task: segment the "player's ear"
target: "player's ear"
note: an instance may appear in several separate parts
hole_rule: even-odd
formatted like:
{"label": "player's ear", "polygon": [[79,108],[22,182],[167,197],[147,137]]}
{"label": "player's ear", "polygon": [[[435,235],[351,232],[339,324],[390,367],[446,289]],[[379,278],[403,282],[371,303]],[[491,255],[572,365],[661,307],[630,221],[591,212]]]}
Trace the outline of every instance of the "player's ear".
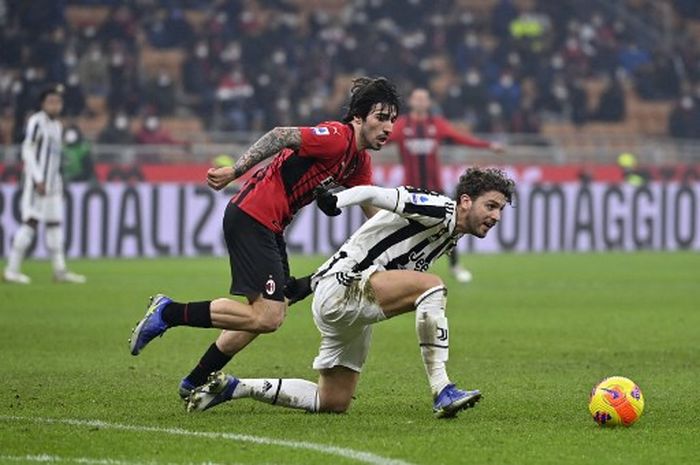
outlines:
{"label": "player's ear", "polygon": [[472,201],[471,197],[467,194],[461,194],[459,200],[459,204],[464,208],[468,209],[472,206]]}

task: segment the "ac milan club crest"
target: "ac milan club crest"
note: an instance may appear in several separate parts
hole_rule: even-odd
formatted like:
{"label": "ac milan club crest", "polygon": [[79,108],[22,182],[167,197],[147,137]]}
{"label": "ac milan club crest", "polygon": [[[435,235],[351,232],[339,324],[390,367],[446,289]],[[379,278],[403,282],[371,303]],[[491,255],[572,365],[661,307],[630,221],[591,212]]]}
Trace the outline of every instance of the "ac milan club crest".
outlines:
{"label": "ac milan club crest", "polygon": [[265,290],[268,295],[270,295],[274,294],[276,287],[276,285],[274,281],[271,276],[270,276],[265,285]]}

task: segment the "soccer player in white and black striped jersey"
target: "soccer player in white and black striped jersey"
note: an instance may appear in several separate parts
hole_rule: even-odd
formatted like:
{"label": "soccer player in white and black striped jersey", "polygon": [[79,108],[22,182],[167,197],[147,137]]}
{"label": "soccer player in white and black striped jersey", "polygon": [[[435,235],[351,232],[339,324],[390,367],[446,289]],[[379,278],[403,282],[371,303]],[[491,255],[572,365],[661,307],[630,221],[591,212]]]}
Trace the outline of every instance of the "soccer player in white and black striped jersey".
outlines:
{"label": "soccer player in white and black striped jersey", "polygon": [[85,277],[67,270],[63,247],[64,238],[62,229],[63,213],[63,185],[60,171],[61,161],[62,125],[59,118],[63,105],[63,86],[57,85],[45,89],[40,95],[40,110],[29,117],[24,141],[22,145],[23,175],[23,189],[21,201],[22,224],[14,236],[3,277],[6,282],[21,284],[29,284],[32,280],[21,272],[21,265],[27,250],[35,237],[39,222],[45,222],[46,238],[46,246],[51,256],[55,282],[82,283],[86,281]]}
{"label": "soccer player in white and black striped jersey", "polygon": [[[240,379],[221,373],[214,374],[207,385],[194,391],[188,403],[188,410],[204,410],[227,400],[248,397],[274,404],[316,412],[345,412],[350,405],[370,344],[372,324],[412,311],[416,311],[416,327],[421,353],[433,395],[435,416],[439,418],[453,417],[462,409],[473,406],[482,396],[479,390],[461,391],[450,381],[446,371],[449,341],[445,312],[447,291],[439,276],[425,272],[436,259],[452,250],[461,236],[468,234],[483,238],[500,219],[502,210],[512,199],[515,184],[501,170],[470,168],[459,179],[455,200],[433,192],[407,187],[389,189],[372,186],[359,186],[334,194],[326,194],[318,199],[319,207],[330,216],[340,214],[340,208],[355,204],[375,206],[382,209],[353,234],[338,251],[311,276],[308,288],[315,292],[312,307],[315,324],[322,334],[321,347],[312,367],[320,372],[318,384],[298,379]],[[287,294],[293,300],[305,297],[304,286],[298,284]]]}

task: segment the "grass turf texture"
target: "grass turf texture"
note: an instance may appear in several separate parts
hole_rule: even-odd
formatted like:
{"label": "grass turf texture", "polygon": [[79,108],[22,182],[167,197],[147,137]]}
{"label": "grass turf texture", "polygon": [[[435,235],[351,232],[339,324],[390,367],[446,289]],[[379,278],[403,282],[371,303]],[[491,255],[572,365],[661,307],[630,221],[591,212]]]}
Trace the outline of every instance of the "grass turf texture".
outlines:
{"label": "grass turf texture", "polygon": [[[8,416],[91,420],[197,431],[238,433],[349,448],[416,464],[551,463],[691,463],[699,456],[700,419],[697,395],[700,378],[700,350],[698,346],[700,255],[687,253],[642,253],[634,254],[465,256],[476,281],[461,286],[448,275],[445,259],[436,266],[449,288],[448,309],[451,337],[449,374],[460,387],[482,389],[484,400],[452,421],[438,421],[431,416],[431,401],[415,337],[412,313],[375,326],[373,346],[349,415],[312,415],[245,400],[229,403],[202,414],[185,414],[175,391],[179,381],[218,333],[214,330],[176,328],[147,347],[139,357],[129,356],[127,342],[130,329],[142,315],[149,294],[162,291],[180,300],[198,300],[223,295],[229,284],[226,259],[179,259],[73,262],[74,268],[90,278],[86,286],[52,285],[47,263],[28,262],[24,270],[35,279],[33,286],[0,285],[0,347],[2,374],[0,381],[0,458],[44,454],[66,458],[81,457],[155,463],[315,464],[360,462],[313,451],[219,439],[12,420]],[[317,377],[310,366],[320,340],[311,318],[308,300],[290,309],[286,322],[276,334],[262,336],[228,366],[228,370],[242,377]],[[587,393],[598,380],[609,375],[625,375],[641,385],[647,404],[641,420],[631,428],[600,429],[587,414]],[[299,275],[313,270],[323,259],[292,257],[292,270]]]}

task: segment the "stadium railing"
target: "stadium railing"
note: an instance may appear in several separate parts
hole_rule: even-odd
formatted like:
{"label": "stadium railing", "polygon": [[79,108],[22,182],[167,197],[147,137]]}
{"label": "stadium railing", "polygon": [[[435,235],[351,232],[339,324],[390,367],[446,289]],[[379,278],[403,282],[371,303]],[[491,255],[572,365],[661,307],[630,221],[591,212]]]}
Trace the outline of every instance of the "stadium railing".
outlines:
{"label": "stadium railing", "polygon": [[[441,149],[442,161],[448,164],[468,162],[490,164],[512,163],[523,164],[615,164],[619,155],[623,153],[632,153],[640,164],[700,164],[700,140],[614,134],[605,135],[575,134],[549,136],[523,134],[483,135],[486,139],[501,141],[506,144],[507,149],[505,154],[495,157],[491,152],[446,144]],[[213,142],[176,145],[115,145],[93,144],[92,153],[95,162],[126,165],[139,163],[166,164],[210,163],[217,155],[226,154],[235,157],[247,148],[261,134],[253,133],[218,134],[216,140],[227,140],[232,142]],[[20,145],[0,145],[0,165],[14,165],[20,160]],[[374,164],[391,164],[399,162],[396,146],[390,144],[374,157]]]}

